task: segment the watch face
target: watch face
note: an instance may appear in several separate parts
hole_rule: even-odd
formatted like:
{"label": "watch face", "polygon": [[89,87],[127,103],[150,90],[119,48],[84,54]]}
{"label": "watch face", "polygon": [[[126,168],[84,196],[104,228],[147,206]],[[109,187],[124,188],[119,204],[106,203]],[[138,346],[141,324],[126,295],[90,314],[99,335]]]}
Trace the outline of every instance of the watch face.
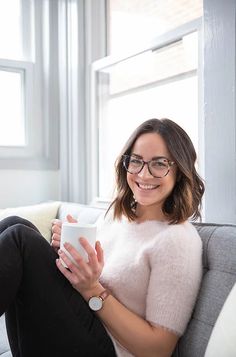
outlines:
{"label": "watch face", "polygon": [[92,297],[90,298],[88,303],[90,308],[92,308],[90,309],[94,311],[98,311],[102,308],[103,304],[103,300],[99,297]]}

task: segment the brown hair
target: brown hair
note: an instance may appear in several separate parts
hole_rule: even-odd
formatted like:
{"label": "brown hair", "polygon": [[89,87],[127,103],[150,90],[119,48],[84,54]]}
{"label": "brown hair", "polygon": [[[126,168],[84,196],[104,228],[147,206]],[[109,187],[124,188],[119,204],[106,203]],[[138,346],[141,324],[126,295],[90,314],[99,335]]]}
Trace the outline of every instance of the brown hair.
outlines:
{"label": "brown hair", "polygon": [[116,172],[117,193],[115,198],[109,207],[108,210],[112,207],[114,208],[114,218],[120,219],[123,214],[130,220],[135,220],[136,214],[132,210],[133,194],[127,183],[127,172],[123,165],[123,155],[127,155],[131,154],[132,149],[136,141],[142,134],[149,133],[157,133],[163,138],[172,157],[176,165],[177,169],[176,181],[175,186],[170,195],[165,201],[163,205],[163,212],[168,218],[170,224],[176,224],[184,221],[191,217],[194,220],[201,217],[200,211],[202,198],[204,191],[204,183],[196,171],[195,167],[196,157],[196,153],[191,140],[185,131],[176,123],[168,119],[151,119],[144,122],[133,132],[117,159],[115,164]]}

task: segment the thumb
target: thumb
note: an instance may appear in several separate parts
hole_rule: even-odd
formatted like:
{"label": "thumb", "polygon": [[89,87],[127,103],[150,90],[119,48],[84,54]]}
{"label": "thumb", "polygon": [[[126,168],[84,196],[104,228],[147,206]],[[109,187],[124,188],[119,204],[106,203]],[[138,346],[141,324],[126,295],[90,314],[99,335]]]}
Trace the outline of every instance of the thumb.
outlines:
{"label": "thumb", "polygon": [[66,217],[67,221],[70,223],[77,223],[77,220],[73,218],[69,213]]}

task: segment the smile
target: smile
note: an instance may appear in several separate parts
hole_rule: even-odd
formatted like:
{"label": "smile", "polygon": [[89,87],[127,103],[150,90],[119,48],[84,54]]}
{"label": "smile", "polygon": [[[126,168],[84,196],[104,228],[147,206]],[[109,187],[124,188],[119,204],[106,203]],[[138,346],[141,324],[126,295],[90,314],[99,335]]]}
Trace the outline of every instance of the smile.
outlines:
{"label": "smile", "polygon": [[152,190],[157,188],[161,185],[142,184],[137,182],[136,181],[137,186],[141,189],[146,190]]}

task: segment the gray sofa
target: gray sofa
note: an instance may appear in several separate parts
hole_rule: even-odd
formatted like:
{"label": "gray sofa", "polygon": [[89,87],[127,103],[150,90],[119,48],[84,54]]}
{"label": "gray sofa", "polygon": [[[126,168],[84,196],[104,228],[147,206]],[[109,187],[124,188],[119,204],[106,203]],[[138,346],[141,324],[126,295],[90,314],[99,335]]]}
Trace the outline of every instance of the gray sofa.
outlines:
{"label": "gray sofa", "polygon": [[[208,341],[217,318],[222,307],[231,289],[236,281],[236,225],[229,225],[201,223],[195,223],[203,242],[203,256],[204,274],[199,294],[193,314],[185,333],[180,340],[172,357],[203,357],[205,352]],[[80,217],[80,221],[91,223],[95,222],[103,209],[71,203],[62,203],[58,211],[58,218],[64,220],[67,213]],[[3,315],[0,319],[0,357],[10,357],[9,345],[7,339]]]}

